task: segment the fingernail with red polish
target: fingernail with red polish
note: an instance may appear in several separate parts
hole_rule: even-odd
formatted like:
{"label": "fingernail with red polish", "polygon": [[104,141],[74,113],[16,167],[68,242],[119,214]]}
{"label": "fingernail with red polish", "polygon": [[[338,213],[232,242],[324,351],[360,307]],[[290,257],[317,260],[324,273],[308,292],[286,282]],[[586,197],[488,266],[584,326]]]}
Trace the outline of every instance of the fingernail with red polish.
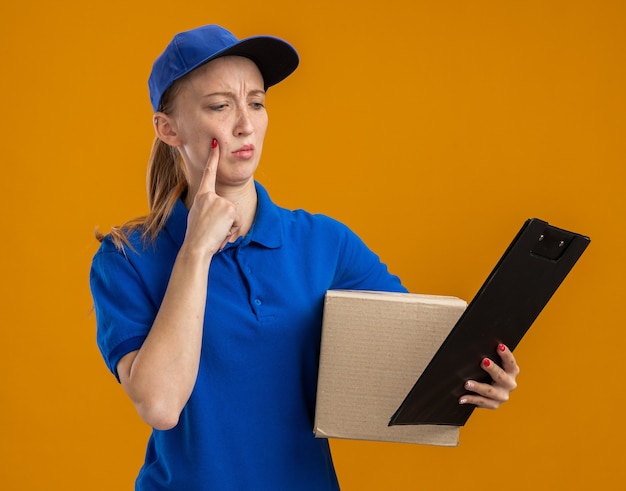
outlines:
{"label": "fingernail with red polish", "polygon": [[217,147],[217,141],[215,138],[212,140],[212,144],[211,145],[213,149]]}
{"label": "fingernail with red polish", "polygon": [[506,348],[506,346],[502,343],[498,345],[498,349],[500,352],[504,352]]}
{"label": "fingernail with red polish", "polygon": [[489,367],[491,363],[489,359],[484,359],[483,362],[483,366],[485,367]]}

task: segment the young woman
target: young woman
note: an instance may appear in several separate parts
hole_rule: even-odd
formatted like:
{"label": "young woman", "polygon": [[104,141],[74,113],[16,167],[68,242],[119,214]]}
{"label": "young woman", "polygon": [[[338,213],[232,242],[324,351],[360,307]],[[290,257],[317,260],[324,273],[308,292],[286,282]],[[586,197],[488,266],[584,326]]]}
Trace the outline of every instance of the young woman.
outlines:
{"label": "young woman", "polygon": [[[178,34],[155,62],[149,83],[156,135],[148,173],[149,215],[114,229],[105,237],[93,261],[90,281],[96,309],[99,347],[110,370],[115,374],[145,422],[153,427],[145,461],[136,482],[136,490],[315,490],[337,490],[338,486],[327,441],[312,434],[324,292],[330,289],[357,289],[406,292],[401,283],[349,228],[328,217],[278,208],[254,177],[260,159],[268,120],[265,104],[266,90],[289,75],[298,66],[298,55],[287,42],[268,36],[239,40],[220,26],[211,25]],[[471,391],[460,402],[496,409],[515,387],[518,368],[511,352],[503,346],[500,351],[502,365],[482,363],[494,384],[469,383]]]}

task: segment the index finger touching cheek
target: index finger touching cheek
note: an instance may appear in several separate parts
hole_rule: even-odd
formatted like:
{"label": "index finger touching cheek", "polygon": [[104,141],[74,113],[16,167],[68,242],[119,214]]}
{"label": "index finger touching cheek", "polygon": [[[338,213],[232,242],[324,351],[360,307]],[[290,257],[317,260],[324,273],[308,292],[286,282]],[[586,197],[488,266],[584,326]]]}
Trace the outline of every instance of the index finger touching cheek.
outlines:
{"label": "index finger touching cheek", "polygon": [[204,170],[202,179],[199,187],[198,192],[203,194],[210,192],[215,192],[215,187],[216,177],[219,159],[219,149],[217,140],[213,138],[209,155],[206,166]]}

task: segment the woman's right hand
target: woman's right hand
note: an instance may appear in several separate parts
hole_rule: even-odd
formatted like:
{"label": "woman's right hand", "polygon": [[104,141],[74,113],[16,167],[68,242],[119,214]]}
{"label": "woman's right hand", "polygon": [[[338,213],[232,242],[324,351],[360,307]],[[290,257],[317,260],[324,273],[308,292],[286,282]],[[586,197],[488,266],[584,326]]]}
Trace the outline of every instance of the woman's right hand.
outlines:
{"label": "woman's right hand", "polygon": [[151,329],[141,348],[128,354],[121,359],[117,367],[120,380],[142,419],[154,428],[165,430],[172,428],[177,424],[182,411],[192,393],[198,373],[208,284],[208,270],[213,254],[222,249],[241,226],[236,204],[216,194],[216,177],[219,159],[219,151],[215,139],[201,181],[189,211],[186,235],[173,268],[165,295]]}
{"label": "woman's right hand", "polygon": [[201,182],[190,208],[185,239],[175,262],[164,297],[151,329],[141,348],[126,355],[118,362],[117,370],[122,384],[143,420],[154,428],[166,430],[175,426],[194,388],[199,367],[208,284],[208,268],[213,254],[220,250],[241,226],[236,204],[219,196],[216,192],[216,176],[219,159],[219,150],[215,141],[211,149]]}
{"label": "woman's right hand", "polygon": [[219,146],[217,140],[213,139],[207,163],[199,186],[190,209],[189,213],[184,247],[191,251],[205,253],[210,257],[222,249],[232,237],[237,235],[240,225],[240,217],[236,205],[230,201],[216,194],[216,179],[219,162]]}

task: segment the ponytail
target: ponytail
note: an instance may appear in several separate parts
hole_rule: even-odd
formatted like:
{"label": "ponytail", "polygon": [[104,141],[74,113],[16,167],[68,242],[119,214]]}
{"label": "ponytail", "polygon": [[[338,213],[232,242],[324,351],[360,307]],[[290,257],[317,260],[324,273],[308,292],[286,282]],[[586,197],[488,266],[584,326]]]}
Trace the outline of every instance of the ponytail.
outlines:
{"label": "ponytail", "polygon": [[[121,250],[124,245],[132,247],[128,239],[131,233],[137,230],[141,230],[141,237],[144,245],[149,242],[153,243],[159,233],[163,228],[177,200],[185,194],[188,186],[188,182],[184,164],[180,155],[177,150],[155,137],[149,161],[147,175],[147,192],[150,212],[146,216],[134,218],[119,226],[112,227],[110,234],[115,245]],[[96,238],[100,241],[104,240],[104,235],[96,230]]]}
{"label": "ponytail", "polygon": [[[119,226],[112,227],[110,232],[111,238],[116,246],[121,249],[125,246],[132,248],[128,238],[135,231],[141,231],[141,237],[144,244],[153,243],[165,224],[177,200],[186,194],[188,187],[188,179],[184,162],[177,149],[168,145],[155,136],[148,164],[147,177],[147,190],[149,206],[149,212],[146,216],[134,218]],[[159,111],[168,114],[173,110],[173,101],[180,89],[185,77],[175,81],[169,89],[163,94]],[[104,235],[96,229],[95,235],[100,242],[104,239]]]}
{"label": "ponytail", "polygon": [[150,212],[144,222],[144,229],[141,236],[145,241],[149,240],[153,242],[164,226],[176,202],[187,191],[188,183],[186,171],[182,158],[177,150],[159,139],[155,137],[149,162],[147,174],[147,191]]}

